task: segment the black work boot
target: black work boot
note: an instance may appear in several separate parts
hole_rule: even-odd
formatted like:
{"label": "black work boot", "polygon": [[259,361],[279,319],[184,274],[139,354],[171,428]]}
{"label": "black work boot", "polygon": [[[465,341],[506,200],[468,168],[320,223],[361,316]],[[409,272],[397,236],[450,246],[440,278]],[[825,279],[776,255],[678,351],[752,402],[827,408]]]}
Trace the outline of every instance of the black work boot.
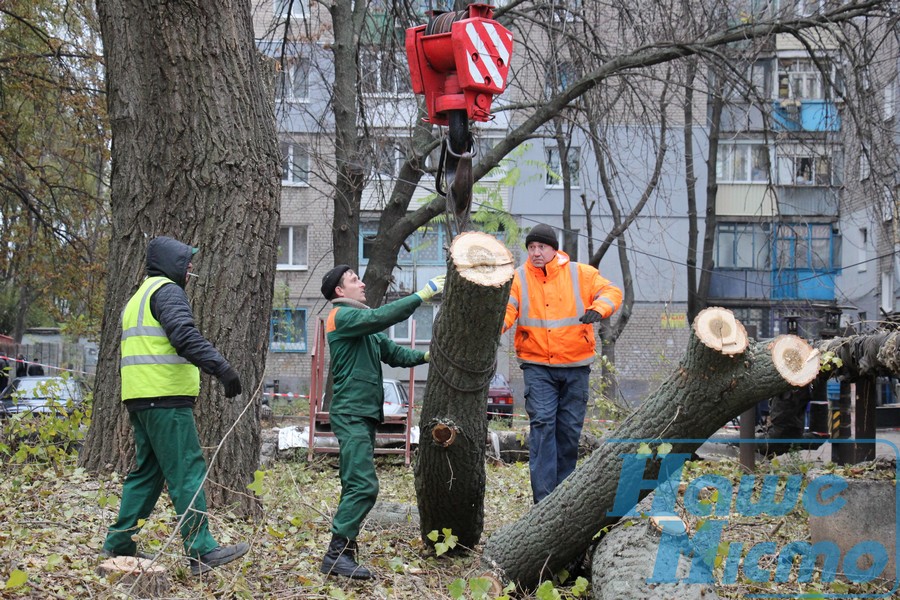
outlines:
{"label": "black work boot", "polygon": [[326,575],[338,575],[358,579],[369,579],[373,577],[370,571],[356,562],[355,557],[357,546],[356,542],[333,534],[333,536],[319,570]]}
{"label": "black work boot", "polygon": [[189,558],[189,561],[192,575],[199,575],[207,572],[216,567],[226,564],[243,556],[249,549],[249,544],[241,542],[235,545],[223,547],[218,547],[207,553],[202,555],[198,558]]}

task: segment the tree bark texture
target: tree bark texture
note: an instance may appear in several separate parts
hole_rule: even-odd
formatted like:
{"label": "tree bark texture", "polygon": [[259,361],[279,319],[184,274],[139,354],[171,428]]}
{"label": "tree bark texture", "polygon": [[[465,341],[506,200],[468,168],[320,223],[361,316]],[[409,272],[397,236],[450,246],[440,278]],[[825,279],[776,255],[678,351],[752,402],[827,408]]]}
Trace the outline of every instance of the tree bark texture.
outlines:
{"label": "tree bark texture", "polygon": [[[591,456],[549,496],[516,522],[497,531],[486,543],[483,555],[483,565],[503,579],[529,589],[581,555],[601,528],[614,523],[619,519],[606,516],[613,506],[624,455],[637,453],[640,443],[669,441],[673,445],[672,452],[691,453],[728,421],[765,398],[787,391],[791,386],[777,368],[772,356],[774,342],[762,343],[751,341],[736,345],[721,342],[715,350],[698,338],[698,324],[706,310],[696,318],[687,350],[678,368],[635,412],[631,414]],[[801,338],[782,336],[803,345]],[[730,315],[730,311],[717,308],[713,310]],[[812,348],[806,346],[807,355],[813,354]],[[731,322],[744,332],[738,321]],[[654,476],[647,472],[645,480]]]}
{"label": "tree bark texture", "polygon": [[279,162],[268,64],[260,59],[254,42],[249,3],[244,0],[216,0],[178,3],[131,0],[99,0],[98,4],[105,54],[109,114],[112,126],[112,223],[108,285],[101,337],[93,419],[79,463],[89,469],[127,471],[133,463],[133,442],[126,412],[120,400],[119,347],[121,310],[143,278],[147,242],[154,236],[165,234],[201,248],[193,260],[198,277],[187,288],[198,327],[240,374],[244,394],[226,401],[221,384],[204,374],[195,411],[202,446],[211,451],[221,442],[249,401],[253,404],[230,433],[211,468],[206,494],[211,505],[235,504],[237,513],[255,514],[260,507],[245,488],[258,464],[260,441],[258,412],[272,299],[279,223]]}
{"label": "tree bark texture", "polygon": [[434,530],[450,529],[462,546],[472,548],[479,542],[484,523],[483,504],[486,479],[484,466],[487,429],[486,401],[489,384],[495,368],[496,355],[514,270],[513,257],[503,245],[487,234],[471,232],[457,236],[452,245],[442,306],[435,323],[430,350],[431,359],[420,419],[420,440],[415,467],[415,483],[423,543],[433,545],[426,535]]}
{"label": "tree bark texture", "polygon": [[841,367],[831,364],[834,367],[825,373],[834,376],[841,376],[852,382],[862,378],[882,376],[896,376],[900,371],[900,332],[892,331],[865,335],[857,335],[826,340],[817,345],[822,353],[831,353],[843,363]]}
{"label": "tree bark texture", "polygon": [[[674,515],[665,520],[649,519],[623,519],[606,533],[594,549],[591,561],[591,584],[593,600],[719,600],[714,587],[708,584],[688,583],[682,580],[688,577],[691,566],[690,559],[679,557],[677,569],[678,583],[649,583],[653,575],[663,528],[673,527],[666,530],[672,533],[684,531],[684,522]],[[651,493],[635,507],[638,513],[650,513],[654,494]],[[630,522],[634,526],[626,526]]]}

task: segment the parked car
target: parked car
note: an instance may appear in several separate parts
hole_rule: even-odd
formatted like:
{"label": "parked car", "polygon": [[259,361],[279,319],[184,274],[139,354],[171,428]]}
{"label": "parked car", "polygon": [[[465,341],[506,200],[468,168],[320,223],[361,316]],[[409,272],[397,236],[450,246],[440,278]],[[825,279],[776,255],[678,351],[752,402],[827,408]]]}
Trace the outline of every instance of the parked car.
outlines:
{"label": "parked car", "polygon": [[384,399],[383,410],[385,417],[407,416],[409,401],[406,386],[398,380],[394,379],[383,379]]}
{"label": "parked car", "polygon": [[68,407],[74,407],[79,405],[84,401],[85,393],[82,383],[73,378],[52,376],[28,376],[15,378],[0,394],[0,417],[25,412],[44,413],[64,411]]}
{"label": "parked car", "polygon": [[488,419],[498,418],[506,418],[512,420],[514,399],[512,390],[506,377],[500,373],[495,373],[491,380],[488,393],[487,404]]}

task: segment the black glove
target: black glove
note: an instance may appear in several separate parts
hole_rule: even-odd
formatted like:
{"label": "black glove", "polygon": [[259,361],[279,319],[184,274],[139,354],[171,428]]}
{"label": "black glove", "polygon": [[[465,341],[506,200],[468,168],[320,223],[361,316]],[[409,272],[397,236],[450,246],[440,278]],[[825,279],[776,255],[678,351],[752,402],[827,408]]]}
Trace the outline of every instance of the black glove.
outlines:
{"label": "black glove", "polygon": [[582,317],[580,317],[579,321],[586,324],[590,324],[598,322],[603,318],[601,314],[591,309],[587,309]]}
{"label": "black glove", "polygon": [[226,398],[232,398],[240,394],[242,390],[241,385],[240,378],[237,372],[233,368],[229,367],[229,369],[219,377],[220,380],[224,386]]}

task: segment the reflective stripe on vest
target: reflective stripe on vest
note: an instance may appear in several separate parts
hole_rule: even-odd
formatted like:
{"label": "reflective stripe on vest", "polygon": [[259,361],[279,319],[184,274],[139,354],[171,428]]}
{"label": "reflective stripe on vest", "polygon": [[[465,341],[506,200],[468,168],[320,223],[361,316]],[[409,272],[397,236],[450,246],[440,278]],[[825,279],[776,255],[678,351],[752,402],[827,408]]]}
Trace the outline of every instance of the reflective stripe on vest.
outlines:
{"label": "reflective stripe on vest", "polygon": [[[528,282],[525,265],[520,266],[517,270],[521,284],[520,288],[521,308],[518,319],[518,327],[545,329],[559,329],[567,327],[583,327],[584,323],[580,322],[580,317],[585,311],[580,289],[580,278],[577,263],[570,261],[568,265],[572,287],[572,296],[575,301],[575,316],[561,319],[546,319],[534,318],[530,316],[530,297],[528,287]],[[594,362],[594,355],[579,361],[564,363],[553,363],[553,367],[576,367],[590,365]],[[520,362],[531,362],[526,360],[520,358]],[[544,365],[546,363],[534,363]]]}
{"label": "reflective stripe on vest", "polygon": [[160,323],[154,318],[150,309],[150,298],[162,285],[175,282],[165,277],[148,277],[128,302],[122,314],[121,363],[120,367],[122,399],[180,396],[196,397],[199,393],[200,370],[187,360],[177,355],[176,351],[169,341]]}

